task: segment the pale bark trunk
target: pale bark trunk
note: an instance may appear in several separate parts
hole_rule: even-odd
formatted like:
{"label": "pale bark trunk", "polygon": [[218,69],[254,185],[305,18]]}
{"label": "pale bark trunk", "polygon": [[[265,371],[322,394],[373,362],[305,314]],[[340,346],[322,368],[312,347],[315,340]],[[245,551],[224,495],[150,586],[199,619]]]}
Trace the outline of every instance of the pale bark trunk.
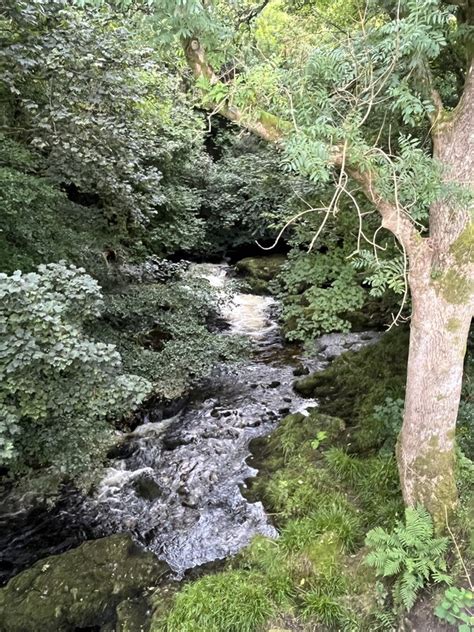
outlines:
{"label": "pale bark trunk", "polygon": [[[462,383],[463,363],[472,315],[474,310],[474,229],[468,208],[459,208],[448,199],[435,202],[430,209],[430,234],[428,239],[409,243],[410,266],[409,279],[413,304],[404,421],[398,444],[398,461],[403,495],[407,505],[423,504],[431,513],[439,529],[444,526],[446,517],[457,503],[454,471],[455,459],[455,431]],[[474,66],[472,62],[467,72],[464,93],[455,111],[449,114],[440,111],[433,124],[434,157],[443,164],[445,181],[471,187],[474,179]]]}
{"label": "pale bark trunk", "polygon": [[445,514],[450,514],[457,501],[454,471],[455,459],[455,430],[462,383],[463,363],[471,318],[471,308],[468,300],[464,305],[450,303],[444,298],[437,284],[429,281],[421,284],[419,277],[412,285],[411,290],[413,305],[407,377],[407,385],[403,426],[399,439],[397,453],[402,489],[405,502],[408,506],[423,505],[430,511],[438,527],[445,525]]}

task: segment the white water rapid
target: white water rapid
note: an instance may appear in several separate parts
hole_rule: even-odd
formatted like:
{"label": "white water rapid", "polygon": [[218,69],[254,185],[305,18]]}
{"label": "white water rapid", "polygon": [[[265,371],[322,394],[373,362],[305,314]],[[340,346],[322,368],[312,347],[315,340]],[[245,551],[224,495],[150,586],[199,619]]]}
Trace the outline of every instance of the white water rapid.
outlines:
{"label": "white water rapid", "polygon": [[[231,327],[221,335],[240,334],[253,340],[254,356],[241,364],[221,366],[217,369],[191,404],[175,418],[141,426],[131,435],[128,456],[113,463],[99,486],[95,501],[101,516],[101,528],[106,531],[130,530],[150,549],[168,562],[178,577],[187,569],[234,554],[249,542],[256,533],[273,537],[277,534],[267,517],[261,503],[249,503],[241,493],[241,486],[257,472],[246,463],[250,439],[270,433],[274,429],[277,419],[290,411],[302,410],[316,403],[301,398],[292,391],[293,367],[280,359],[262,361],[258,349],[281,348],[277,324],[271,313],[275,303],[273,298],[236,292],[223,309],[222,317]],[[215,288],[225,288],[229,269],[226,265],[194,265],[192,273],[205,277]]]}

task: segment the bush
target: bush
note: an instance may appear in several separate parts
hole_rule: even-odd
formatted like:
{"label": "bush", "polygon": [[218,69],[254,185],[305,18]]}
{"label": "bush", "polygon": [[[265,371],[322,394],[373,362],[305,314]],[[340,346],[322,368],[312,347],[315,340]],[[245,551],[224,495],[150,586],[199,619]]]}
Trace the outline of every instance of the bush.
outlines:
{"label": "bush", "polygon": [[169,399],[181,396],[196,380],[208,376],[214,366],[219,362],[238,359],[247,345],[237,336],[224,336],[210,330],[208,324],[219,310],[221,301],[225,300],[225,295],[211,287],[208,280],[188,275],[181,278],[178,274],[161,283],[130,285],[105,297],[105,307],[98,332],[105,341],[116,345],[121,354],[126,371],[143,377],[153,382],[155,393]]}
{"label": "bush", "polygon": [[2,420],[0,427],[0,461],[15,469],[51,465],[64,472],[77,472],[86,469],[101,454],[111,437],[111,428],[105,421],[129,413],[149,392],[151,385],[143,378],[121,373],[121,358],[115,347],[87,338],[84,334],[84,323],[98,316],[102,305],[100,288],[82,269],[62,264],[39,265],[37,273],[22,274],[19,270],[10,276],[0,273],[0,329],[3,338],[0,348],[0,408]]}

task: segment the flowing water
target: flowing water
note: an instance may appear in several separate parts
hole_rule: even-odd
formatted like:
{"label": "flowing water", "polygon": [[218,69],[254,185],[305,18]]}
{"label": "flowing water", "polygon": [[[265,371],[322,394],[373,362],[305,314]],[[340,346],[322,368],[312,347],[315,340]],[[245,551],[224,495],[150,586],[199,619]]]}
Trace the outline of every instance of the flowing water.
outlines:
{"label": "flowing water", "polygon": [[[270,433],[275,427],[277,419],[290,411],[304,410],[315,403],[298,397],[292,390],[294,359],[283,361],[276,353],[274,361],[269,359],[269,351],[281,350],[282,345],[273,311],[276,302],[270,297],[236,293],[221,315],[231,326],[226,333],[246,336],[254,342],[252,358],[239,365],[224,365],[218,368],[199,391],[199,395],[178,417],[140,426],[130,437],[130,455],[112,463],[100,485],[95,499],[104,531],[130,530],[150,549],[167,562],[179,577],[187,569],[231,555],[247,544],[255,534],[277,536],[261,504],[248,502],[241,493],[241,486],[257,472],[246,463],[249,452],[249,443],[253,438]],[[197,266],[198,273],[208,278],[213,287],[223,287],[227,277],[226,266]]]}
{"label": "flowing water", "polygon": [[[229,329],[221,335],[237,334],[249,337],[253,348],[251,357],[239,364],[220,365],[180,413],[170,419],[144,423],[127,436],[119,458],[112,460],[92,497],[84,498],[78,495],[51,509],[42,509],[27,513],[18,508],[4,517],[8,525],[0,543],[10,556],[6,561],[6,576],[40,557],[66,549],[85,539],[126,530],[170,565],[177,577],[181,577],[185,570],[235,554],[258,533],[272,537],[277,535],[260,502],[251,503],[241,494],[246,480],[257,474],[247,463],[250,442],[253,438],[271,433],[282,416],[317,405],[315,401],[301,398],[292,389],[294,367],[302,362],[297,349],[283,345],[276,320],[276,306],[274,298],[234,292],[232,303],[223,308],[222,318],[229,324]],[[348,348],[358,348],[376,337],[371,334],[334,334],[320,338],[312,358],[303,361],[312,370],[323,368],[329,360]],[[215,288],[224,288],[228,280],[229,267],[223,265],[202,264],[194,267],[194,273],[204,276]]]}

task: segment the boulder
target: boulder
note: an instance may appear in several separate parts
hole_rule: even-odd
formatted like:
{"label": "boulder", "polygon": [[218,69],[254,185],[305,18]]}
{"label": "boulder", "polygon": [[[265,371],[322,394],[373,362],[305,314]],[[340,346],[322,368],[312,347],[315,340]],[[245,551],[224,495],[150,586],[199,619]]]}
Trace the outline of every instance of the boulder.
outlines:
{"label": "boulder", "polygon": [[256,257],[248,257],[241,260],[236,263],[235,266],[238,271],[251,277],[266,281],[270,281],[277,275],[281,267],[285,262],[287,258],[283,255],[270,255],[272,256]]}
{"label": "boulder", "polygon": [[[43,559],[10,580],[8,584],[0,590],[0,608],[3,632],[65,632],[93,626],[113,626],[117,621],[121,630],[131,629],[125,624],[124,619],[138,616],[138,612],[143,610],[143,604],[137,605],[148,589],[156,586],[168,569],[167,565],[135,544],[128,534],[119,534],[88,542],[59,555]],[[146,622],[135,630],[146,630]]]}
{"label": "boulder", "polygon": [[268,293],[268,283],[276,277],[287,258],[282,255],[271,255],[273,256],[255,257],[248,257],[238,261],[235,265],[236,270],[241,274],[246,276],[247,283],[252,291],[257,294],[264,294]]}

